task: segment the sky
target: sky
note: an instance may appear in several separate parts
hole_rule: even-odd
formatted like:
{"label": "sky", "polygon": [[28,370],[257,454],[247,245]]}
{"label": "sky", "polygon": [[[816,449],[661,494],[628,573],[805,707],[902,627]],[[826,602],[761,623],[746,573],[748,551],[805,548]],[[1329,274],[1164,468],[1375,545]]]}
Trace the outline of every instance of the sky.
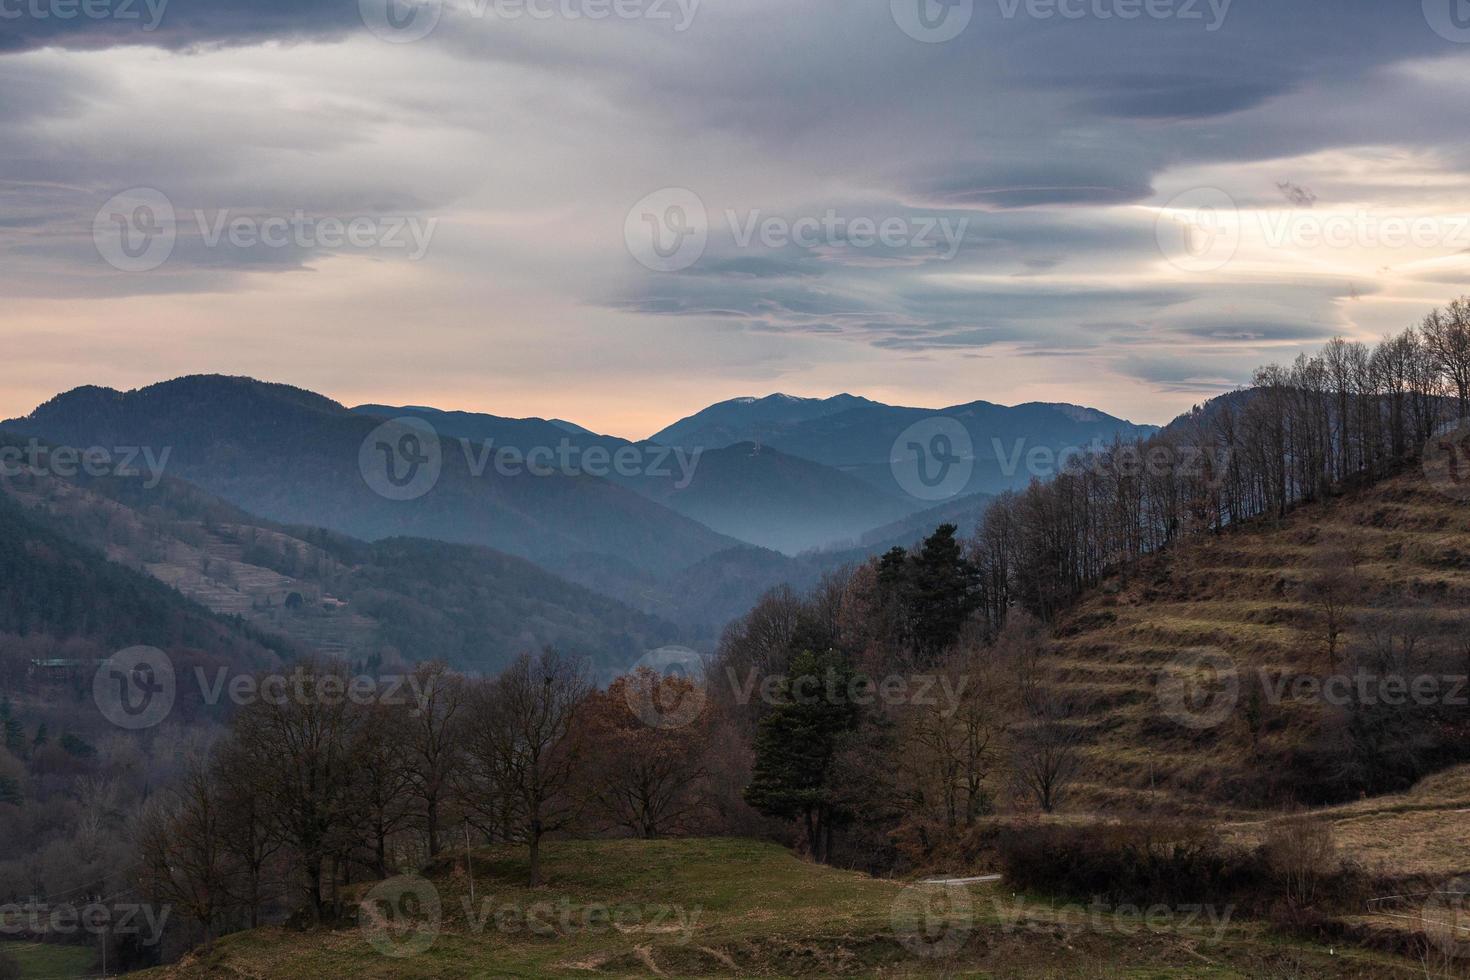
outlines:
{"label": "sky", "polygon": [[1463,292],[1470,252],[1470,3],[1454,0],[422,0],[0,0],[0,333],[6,354],[0,418],[24,414],[54,394],[85,383],[129,389],[184,374],[218,372],[297,384],[351,404],[371,401],[569,419],[599,431],[640,438],[717,400],[778,391],[816,397],[847,391],[907,406],[1063,400],[1156,424],[1336,335],[1374,341]]}

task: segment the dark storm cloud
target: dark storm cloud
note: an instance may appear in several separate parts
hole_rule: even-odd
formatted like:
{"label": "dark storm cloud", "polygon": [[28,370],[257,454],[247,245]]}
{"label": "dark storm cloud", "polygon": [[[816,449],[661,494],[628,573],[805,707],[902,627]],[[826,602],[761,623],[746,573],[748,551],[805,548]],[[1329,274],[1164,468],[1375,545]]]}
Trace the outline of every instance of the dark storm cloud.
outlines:
{"label": "dark storm cloud", "polygon": [[1210,341],[1251,343],[1263,341],[1318,341],[1328,339],[1339,332],[1340,324],[1316,323],[1304,321],[1273,321],[1249,316],[1235,317],[1218,316],[1194,318],[1172,324],[1173,332]]}
{"label": "dark storm cloud", "polygon": [[[101,269],[89,232],[99,204],[127,186],[161,186],[181,210],[361,214],[465,211],[455,266],[436,283],[430,316],[470,324],[487,315],[476,283],[516,283],[524,307],[569,295],[589,321],[609,313],[708,321],[724,332],[756,335],[771,361],[784,357],[783,338],[840,337],[886,352],[969,356],[995,347],[1039,358],[1091,357],[1122,376],[1190,393],[1248,378],[1252,366],[1352,326],[1349,297],[1373,297],[1380,285],[1345,276],[1330,253],[1296,266],[1250,259],[1205,274],[1170,267],[1155,240],[1153,208],[1194,183],[1233,178],[1229,191],[1241,207],[1297,207],[1281,186],[1309,188],[1320,213],[1341,203],[1421,196],[1470,163],[1470,106],[1452,62],[1470,53],[1431,30],[1417,0],[1234,0],[1216,31],[1185,20],[1033,17],[1007,0],[977,0],[971,27],[948,44],[921,44],[897,28],[887,0],[704,0],[687,31],[642,21],[504,21],[455,5],[424,44],[385,45],[364,28],[356,0],[168,0],[153,31],[144,0],[131,0],[143,19],[0,18],[0,166],[0,251],[3,293],[74,298],[119,291],[197,293],[271,289],[271,275],[312,269],[314,252],[204,248],[185,238],[161,276],[119,277]],[[948,261],[923,248],[858,247],[841,232],[812,248],[733,247],[721,216],[726,208],[796,219],[834,209],[875,219],[936,215],[969,222]],[[623,217],[637,198],[660,187],[692,187],[709,203],[713,228],[707,254],[681,273],[649,274],[622,250]],[[161,117],[155,105],[196,80],[209,85],[198,104]],[[1458,282],[1459,261],[1405,271],[1434,286]],[[139,44],[190,54],[138,64],[145,52],[102,50]],[[258,42],[340,40],[344,45],[247,49]]]}
{"label": "dark storm cloud", "polygon": [[1115,365],[1123,374],[1152,384],[1165,391],[1195,393],[1203,399],[1233,389],[1249,379],[1252,369],[1274,356],[1264,351],[1245,351],[1220,354],[1181,349],[1154,356],[1131,356],[1120,359]]}
{"label": "dark storm cloud", "polygon": [[1238,111],[1259,105],[1280,89],[1282,85],[1250,80],[1234,81],[1182,76],[1131,75],[1109,79],[1106,85],[1114,90],[1085,99],[1079,107],[1084,113],[1135,119],[1202,119]]}
{"label": "dark storm cloud", "polygon": [[951,173],[918,185],[913,191],[922,199],[948,206],[965,205],[982,208],[1020,208],[1057,205],[1110,205],[1134,202],[1147,198],[1153,192],[1150,184],[1135,173],[1119,172],[1117,166],[1107,161],[1065,163],[1039,161],[971,173]]}
{"label": "dark storm cloud", "polygon": [[101,49],[121,45],[146,45],[180,50],[210,44],[248,44],[271,40],[297,40],[327,38],[363,28],[357,0],[85,0],[0,0],[0,55],[51,46],[79,49]]}

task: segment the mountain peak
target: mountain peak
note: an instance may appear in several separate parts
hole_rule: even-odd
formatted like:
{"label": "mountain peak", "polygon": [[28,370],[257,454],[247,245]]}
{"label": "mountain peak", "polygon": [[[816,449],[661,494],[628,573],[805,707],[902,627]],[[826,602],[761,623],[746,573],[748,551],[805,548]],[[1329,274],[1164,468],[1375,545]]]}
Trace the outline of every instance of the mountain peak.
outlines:
{"label": "mountain peak", "polygon": [[699,445],[707,448],[757,439],[764,430],[806,422],[844,412],[857,407],[877,404],[865,399],[845,393],[825,398],[795,396],[779,392],[761,396],[744,396],[717,403],[679,421],[650,437],[652,441],[667,445]]}
{"label": "mountain peak", "polygon": [[261,381],[252,377],[215,374],[196,374],[182,376],[124,392],[111,388],[92,385],[80,386],[55,396],[37,408],[28,418],[34,418],[48,412],[123,406],[130,403],[147,402],[178,398],[191,399],[202,397],[216,399],[226,394],[263,400],[289,402],[298,406],[338,412],[346,411],[343,406],[329,398],[306,389],[280,383]]}

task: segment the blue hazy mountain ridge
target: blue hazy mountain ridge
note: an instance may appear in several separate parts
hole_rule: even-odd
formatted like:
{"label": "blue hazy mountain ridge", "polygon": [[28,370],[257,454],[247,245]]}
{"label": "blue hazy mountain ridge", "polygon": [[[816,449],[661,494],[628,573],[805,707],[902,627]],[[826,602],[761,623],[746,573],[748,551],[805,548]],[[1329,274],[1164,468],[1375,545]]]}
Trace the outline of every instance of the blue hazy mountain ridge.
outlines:
{"label": "blue hazy mountain ridge", "polygon": [[1030,403],[1009,407],[982,401],[936,409],[893,406],[850,395],[810,400],[775,394],[765,398],[740,398],[713,405],[658,432],[651,439],[668,445],[713,447],[748,441],[838,469],[887,492],[901,492],[892,472],[895,446],[909,427],[937,419],[951,419],[963,426],[970,438],[973,469],[968,483],[956,495],[997,492],[1024,487],[1034,476],[1046,478],[1053,472],[1050,462],[1065,451],[1145,437],[1159,431],[1157,426],[1136,424],[1087,407],[1064,404]]}
{"label": "blue hazy mountain ridge", "polygon": [[611,481],[560,475],[531,479],[502,475],[492,467],[478,473],[456,444],[444,446],[442,472],[432,491],[414,500],[389,500],[370,489],[359,467],[359,450],[380,422],[312,392],[246,378],[190,376],[128,392],[87,386],[55,397],[24,418],[3,423],[10,430],[71,446],[168,446],[168,471],[260,517],[286,524],[324,527],[367,540],[408,536],[487,546],[529,559],[553,570],[576,566],[583,555],[605,555],[634,568],[659,575],[670,574],[739,543]]}
{"label": "blue hazy mountain ridge", "polygon": [[[0,632],[42,633],[58,641],[80,639],[215,648],[242,665],[261,658],[240,653],[223,633],[200,630],[179,602],[165,603],[161,597],[181,597],[219,614],[217,622],[258,642],[265,636],[280,638],[276,650],[317,651],[360,661],[376,655],[389,661],[442,659],[464,670],[497,671],[523,651],[549,645],[601,667],[627,666],[646,650],[679,638],[677,627],[548,572],[532,562],[487,547],[400,536],[367,543],[324,528],[293,527],[269,522],[178,478],[79,473],[61,477],[44,466],[9,473],[0,486],[0,601]],[[26,446],[25,438],[0,429],[0,446]],[[141,576],[152,585],[123,590],[130,576]],[[68,543],[65,549],[42,537],[42,530]],[[128,602],[111,600],[121,590]]]}
{"label": "blue hazy mountain ridge", "polygon": [[[894,546],[910,546],[942,522],[972,529],[990,498],[973,487],[1026,483],[980,472],[955,499],[934,503],[901,492],[891,474],[892,445],[909,424],[941,414],[958,418],[982,448],[999,432],[1026,448],[1065,446],[1153,432],[1090,409],[1047,405],[1005,407],[979,402],[940,411],[889,406],[849,394],[818,400],[775,396],[722,402],[640,443],[595,433],[562,420],[520,419],[418,406],[365,405],[353,410],[312,391],[245,378],[193,375],[127,392],[87,385],[57,396],[24,418],[3,423],[13,431],[68,445],[169,447],[168,473],[267,521],[289,526],[324,528],[368,542],[407,537],[482,546],[529,560],[555,575],[677,624],[692,639],[710,639],[764,590],[777,585],[811,583],[826,570]],[[367,487],[359,467],[359,449],[384,418],[405,415],[428,419],[440,436],[444,470],[433,491],[413,501],[386,500]],[[664,469],[598,477],[565,473],[529,479],[471,465],[486,441],[523,449],[536,445],[641,449],[644,461],[664,455]],[[669,446],[704,432],[710,443]],[[668,457],[682,449],[685,468]],[[753,432],[757,438],[722,441]]]}
{"label": "blue hazy mountain ridge", "polygon": [[772,449],[741,443],[711,448],[702,446],[678,447],[679,455],[652,439],[637,443],[584,430],[576,433],[555,422],[408,406],[365,405],[353,411],[384,418],[411,417],[427,420],[442,439],[470,441],[473,453],[509,447],[523,453],[536,446],[557,447],[566,444],[584,450],[595,445],[610,455],[629,446],[639,450],[636,459],[663,464],[629,473],[607,468],[605,478],[736,540],[788,554],[855,540],[870,529],[899,520],[927,504],[896,491],[888,492],[831,467]]}

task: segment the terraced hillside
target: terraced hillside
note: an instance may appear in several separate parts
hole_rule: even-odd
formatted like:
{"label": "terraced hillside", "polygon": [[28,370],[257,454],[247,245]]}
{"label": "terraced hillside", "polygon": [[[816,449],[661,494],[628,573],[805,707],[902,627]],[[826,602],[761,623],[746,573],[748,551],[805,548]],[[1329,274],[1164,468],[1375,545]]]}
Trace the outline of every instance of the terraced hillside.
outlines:
{"label": "terraced hillside", "polygon": [[[1074,706],[1073,721],[1083,742],[1081,776],[1071,795],[1075,809],[1177,811],[1223,814],[1291,803],[1332,803],[1406,788],[1420,777],[1470,759],[1464,678],[1470,646],[1470,506],[1441,494],[1416,469],[1327,501],[1303,506],[1285,518],[1196,539],[1107,580],[1058,624],[1054,654],[1044,662],[1049,678]],[[1403,692],[1407,707],[1389,707],[1395,676],[1423,684],[1424,698]],[[1383,767],[1363,762],[1376,748],[1389,756]],[[1316,687],[1332,676],[1353,682],[1346,699],[1341,680]]]}

